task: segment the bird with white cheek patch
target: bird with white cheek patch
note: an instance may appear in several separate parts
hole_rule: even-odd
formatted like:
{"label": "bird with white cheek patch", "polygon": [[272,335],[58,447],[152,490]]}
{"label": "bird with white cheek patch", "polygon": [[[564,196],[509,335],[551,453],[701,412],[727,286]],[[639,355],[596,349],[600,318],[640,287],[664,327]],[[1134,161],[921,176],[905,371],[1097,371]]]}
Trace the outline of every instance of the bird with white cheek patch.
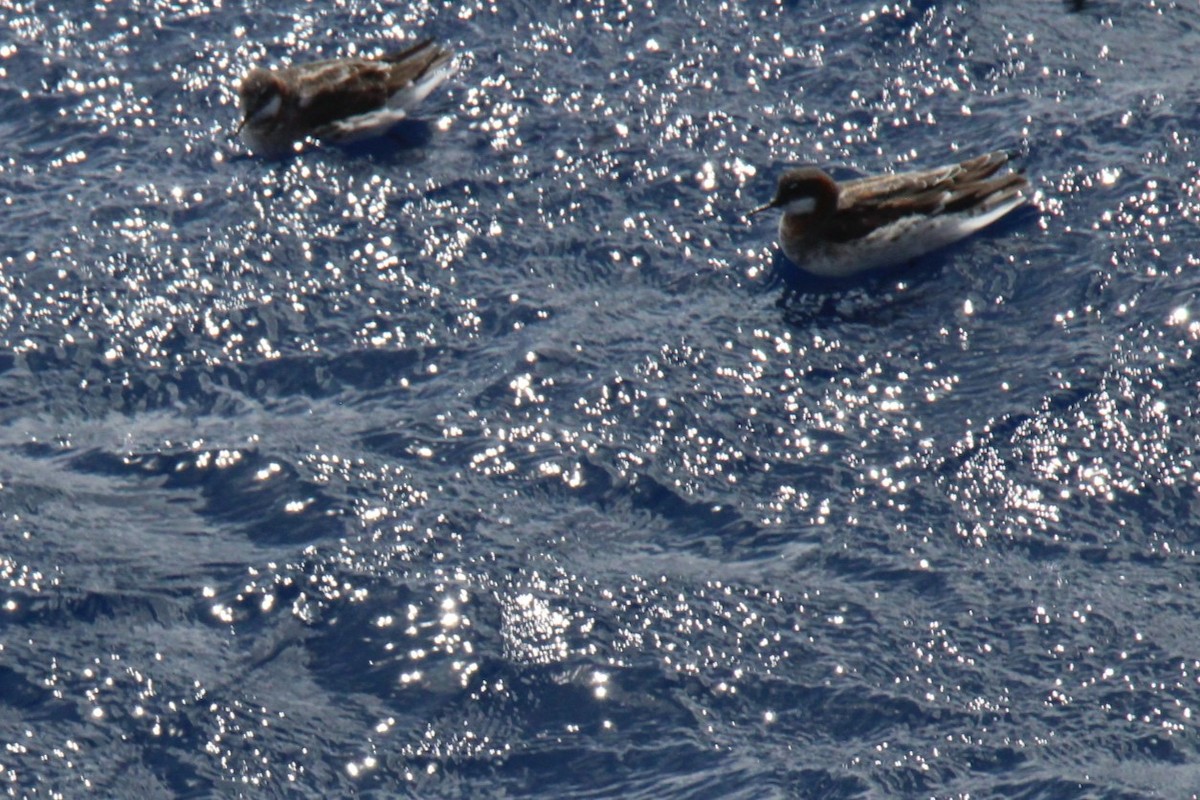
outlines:
{"label": "bird with white cheek patch", "polygon": [[257,68],[250,71],[238,88],[244,116],[237,129],[255,153],[271,155],[289,151],[305,136],[341,142],[380,134],[408,116],[409,112],[453,73],[452,53],[427,39],[404,50],[374,58],[342,58],[303,64],[276,70]]}
{"label": "bird with white cheek patch", "polygon": [[748,213],[747,217],[771,209],[782,209],[778,239],[786,257],[802,269],[819,277],[848,277],[870,270],[901,264],[966,237],[987,226],[1028,201],[1030,189],[1027,179],[1017,171],[998,172],[1010,159],[1008,152],[998,151],[960,162],[922,171],[868,177],[838,183],[818,167],[791,169],[780,177],[774,199]]}

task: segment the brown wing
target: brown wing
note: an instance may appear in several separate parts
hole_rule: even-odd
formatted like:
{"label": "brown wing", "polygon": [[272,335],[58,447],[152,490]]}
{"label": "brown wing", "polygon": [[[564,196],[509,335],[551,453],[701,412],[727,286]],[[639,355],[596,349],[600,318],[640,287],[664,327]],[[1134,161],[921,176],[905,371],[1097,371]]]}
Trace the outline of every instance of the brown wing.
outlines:
{"label": "brown wing", "polygon": [[987,200],[999,192],[1009,196],[1027,185],[1026,178],[1018,173],[1009,173],[994,178],[990,177],[1009,160],[1008,153],[1001,151],[982,156],[957,164],[917,172],[860,179],[842,184],[838,211],[828,223],[827,234],[834,241],[845,242],[864,237],[881,227],[908,216],[959,212],[985,204]]}
{"label": "brown wing", "polygon": [[867,198],[876,198],[880,200],[918,194],[923,191],[980,181],[989,177],[1010,160],[1006,151],[997,151],[958,163],[919,171],[869,177],[843,182],[841,186],[842,205],[853,205]]}
{"label": "brown wing", "polygon": [[383,106],[390,95],[389,87],[390,67],[380,62],[369,60],[356,59],[319,62],[294,69],[297,90],[295,102],[312,129],[316,129],[340,119],[373,111]]}

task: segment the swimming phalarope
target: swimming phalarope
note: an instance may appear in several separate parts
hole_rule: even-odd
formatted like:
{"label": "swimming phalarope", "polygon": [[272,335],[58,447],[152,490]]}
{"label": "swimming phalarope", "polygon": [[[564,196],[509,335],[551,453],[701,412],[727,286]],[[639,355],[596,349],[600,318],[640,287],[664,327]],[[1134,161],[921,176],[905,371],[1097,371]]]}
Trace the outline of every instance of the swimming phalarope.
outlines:
{"label": "swimming phalarope", "polygon": [[801,269],[822,277],[847,277],[871,269],[899,264],[968,236],[1015,209],[1028,199],[1029,183],[1023,175],[1012,171],[993,176],[1011,158],[1007,152],[998,151],[954,164],[922,171],[869,177],[838,183],[816,167],[794,169],[782,174],[772,202],[751,211],[748,216],[773,208],[783,208],[778,237],[785,255]]}
{"label": "swimming phalarope", "polygon": [[453,72],[452,53],[426,39],[403,51],[372,58],[348,58],[327,60],[275,70],[255,68],[245,77],[239,89],[244,116],[237,129],[255,152],[270,154],[289,150],[295,142],[307,136],[337,140],[347,140],[380,133],[406,117],[408,113]]}

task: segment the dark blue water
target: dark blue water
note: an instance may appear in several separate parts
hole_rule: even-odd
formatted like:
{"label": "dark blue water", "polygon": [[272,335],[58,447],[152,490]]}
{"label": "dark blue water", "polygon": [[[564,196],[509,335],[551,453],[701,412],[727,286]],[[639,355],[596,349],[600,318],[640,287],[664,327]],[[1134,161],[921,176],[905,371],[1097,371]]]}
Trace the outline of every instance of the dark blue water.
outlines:
{"label": "dark blue water", "polygon": [[[1186,2],[1000,3],[288,3],[30,1],[0,10],[0,788],[11,797],[534,797],[539,798],[1186,797],[1200,792],[1200,592],[1196,544],[1200,534],[1200,171],[1198,167],[1200,11]],[[1034,206],[908,271],[836,289],[790,291],[770,220],[743,221],[787,163],[817,162],[842,175],[938,165],[995,148],[1016,149],[1039,195]],[[460,52],[460,72],[392,139],[264,162],[231,140],[238,80],[248,67],[399,45],[429,35]]]}

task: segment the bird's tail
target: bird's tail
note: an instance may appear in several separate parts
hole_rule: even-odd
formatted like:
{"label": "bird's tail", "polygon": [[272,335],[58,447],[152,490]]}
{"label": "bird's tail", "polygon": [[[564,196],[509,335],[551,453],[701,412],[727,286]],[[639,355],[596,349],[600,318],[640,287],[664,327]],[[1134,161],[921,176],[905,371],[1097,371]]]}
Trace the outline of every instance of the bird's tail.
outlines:
{"label": "bird's tail", "polygon": [[430,40],[424,40],[405,50],[383,56],[380,60],[395,65],[394,69],[403,72],[406,85],[394,92],[386,105],[393,110],[408,110],[421,103],[427,96],[448,79],[455,69],[453,53]]}

